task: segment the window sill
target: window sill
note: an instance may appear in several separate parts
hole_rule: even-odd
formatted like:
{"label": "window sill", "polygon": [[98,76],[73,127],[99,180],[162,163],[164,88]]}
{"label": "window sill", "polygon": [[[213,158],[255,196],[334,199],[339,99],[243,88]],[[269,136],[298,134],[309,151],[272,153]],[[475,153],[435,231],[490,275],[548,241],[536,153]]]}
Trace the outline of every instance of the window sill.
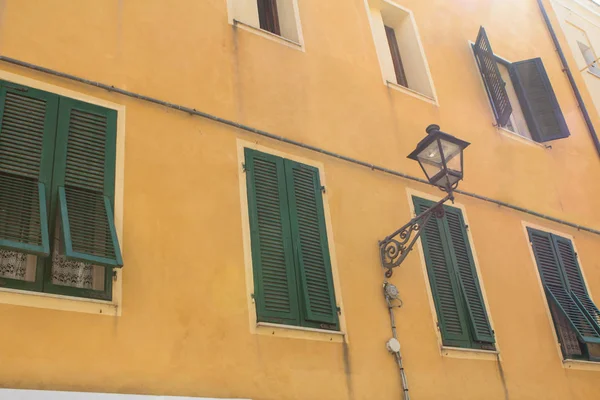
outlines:
{"label": "window sill", "polygon": [[281,325],[272,323],[258,322],[256,325],[256,329],[255,333],[268,336],[292,338],[312,340],[341,343],[345,341],[345,333],[341,331],[332,331],[313,328],[309,328],[289,325]]}
{"label": "window sill", "polygon": [[596,371],[600,371],[600,362],[596,362],[579,360],[562,360],[563,368],[570,369],[579,370]]}
{"label": "window sill", "polygon": [[533,146],[545,149],[549,147],[543,144],[544,143],[539,143],[533,140],[523,136],[517,133],[502,127],[496,126],[498,132],[504,136],[509,138],[520,142],[524,144]]}
{"label": "window sill", "polygon": [[419,99],[434,105],[439,106],[438,102],[433,98],[432,98],[414,90],[398,84],[390,81],[385,81],[387,87],[391,88]]}
{"label": "window sill", "polygon": [[4,304],[29,307],[76,312],[105,315],[110,316],[121,316],[121,310],[117,303],[108,301],[92,299],[72,297],[46,293],[26,291],[4,288],[0,288],[0,304]]}
{"label": "window sill", "polygon": [[595,77],[596,78],[600,79],[600,75],[593,72],[592,73],[589,69],[585,71],[587,72],[587,73]]}
{"label": "window sill", "polygon": [[303,45],[299,43],[268,31],[245,23],[234,19],[233,22],[233,27],[238,27],[249,32],[251,32],[275,42],[282,44],[286,46],[300,51],[304,51]]}
{"label": "window sill", "polygon": [[471,349],[451,347],[441,346],[441,355],[445,357],[453,358],[466,359],[478,360],[497,361],[499,358],[499,351],[482,350],[476,349]]}

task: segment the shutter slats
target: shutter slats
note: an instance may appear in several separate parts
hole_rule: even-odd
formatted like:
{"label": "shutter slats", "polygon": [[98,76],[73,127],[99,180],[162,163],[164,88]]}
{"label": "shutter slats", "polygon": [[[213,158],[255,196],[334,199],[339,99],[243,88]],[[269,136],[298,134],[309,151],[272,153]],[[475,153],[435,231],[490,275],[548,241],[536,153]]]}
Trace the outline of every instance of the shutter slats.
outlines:
{"label": "shutter slats", "polygon": [[548,233],[528,228],[530,240],[532,244],[541,278],[549,301],[555,305],[555,309],[560,311],[569,322],[579,337],[583,341],[600,342],[600,334],[588,319],[569,292],[559,264],[559,260],[553,242],[552,235]]}
{"label": "shutter slats", "polygon": [[455,257],[458,269],[459,281],[462,286],[466,304],[471,318],[473,333],[475,340],[488,343],[495,343],[494,336],[491,328],[480,288],[478,279],[467,236],[463,219],[460,210],[449,207],[445,207],[446,211],[446,218],[452,242],[452,247]]}
{"label": "shutter slats", "polygon": [[499,126],[506,126],[512,113],[512,107],[506,90],[505,83],[501,76],[492,48],[486,33],[485,29],[481,27],[478,34],[474,49],[475,56],[478,62],[481,74],[490,98],[497,122]]}
{"label": "shutter slats", "polygon": [[511,77],[533,139],[539,142],[544,142],[568,137],[570,134],[563,114],[541,59],[537,58],[511,64],[509,69]]}
{"label": "shutter slats", "polygon": [[46,256],[50,254],[47,211],[49,190],[49,180],[52,169],[53,147],[57,107],[57,96],[33,89],[21,91],[8,87],[0,81],[0,189],[0,247],[11,250]]}
{"label": "shutter slats", "polygon": [[567,239],[555,236],[554,241],[559,259],[566,276],[569,288],[573,295],[580,303],[592,323],[596,325],[596,330],[600,333],[600,311],[590,297],[586,287],[576,255],[571,241]]}
{"label": "shutter slats", "polygon": [[[443,340],[445,345],[454,345],[458,343],[468,344],[469,340],[465,318],[460,310],[460,306],[456,295],[458,291],[451,267],[450,255],[441,234],[441,221],[433,215],[423,228],[424,230],[421,237],[430,281]],[[422,214],[434,204],[414,197],[415,209],[417,214]]]}
{"label": "shutter slats", "polygon": [[257,307],[258,320],[265,322],[279,322],[297,324],[299,319],[297,300],[295,296],[295,282],[291,244],[291,240],[287,218],[287,197],[285,189],[285,178],[283,161],[275,157],[247,149],[246,148],[247,181],[250,216],[252,251],[253,264],[255,276],[255,296]]}
{"label": "shutter slats", "polygon": [[324,328],[338,328],[338,319],[328,249],[327,236],[325,226],[321,188],[319,181],[318,170],[289,160],[285,160],[286,176],[290,209],[292,236],[296,245],[296,259],[298,259],[305,318],[309,321],[325,324]]}
{"label": "shutter slats", "polygon": [[113,205],[116,128],[116,115],[114,111],[69,99],[61,99],[59,122],[59,133],[66,136],[66,144],[56,151],[64,161],[63,171],[58,171],[54,179],[62,178],[63,183],[59,185],[59,202],[65,253],[66,258],[109,267],[119,267],[123,264],[114,221]]}

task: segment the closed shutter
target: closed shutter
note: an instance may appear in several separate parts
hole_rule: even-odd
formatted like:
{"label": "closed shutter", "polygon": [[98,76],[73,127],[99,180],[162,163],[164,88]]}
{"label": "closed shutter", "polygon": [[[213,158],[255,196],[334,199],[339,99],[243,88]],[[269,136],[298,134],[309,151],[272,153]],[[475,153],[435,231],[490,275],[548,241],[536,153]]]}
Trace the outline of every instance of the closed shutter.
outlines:
{"label": "closed shutter", "polygon": [[445,212],[447,224],[452,242],[451,249],[454,257],[460,284],[470,318],[473,337],[476,341],[487,343],[494,343],[495,341],[484,302],[466,230],[462,214],[460,210],[450,207],[445,207]]}
{"label": "closed shutter", "polygon": [[285,160],[286,179],[290,209],[291,230],[294,243],[295,254],[300,282],[303,311],[305,321],[320,324],[319,327],[330,329],[338,329],[338,318],[331,269],[324,215],[322,194],[318,169],[289,160]]}
{"label": "closed shutter", "polygon": [[513,63],[509,69],[511,77],[533,139],[538,142],[544,142],[568,137],[570,134],[564,117],[541,59],[536,58],[529,60]]}
{"label": "closed shutter", "polygon": [[7,249],[45,256],[50,255],[47,209],[50,196],[58,97],[49,93],[1,81],[0,86],[0,188],[0,247]]}
{"label": "closed shutter", "polygon": [[497,122],[499,126],[505,126],[508,122],[512,111],[512,107],[506,89],[506,84],[502,78],[491,46],[486,33],[485,29],[481,27],[478,34],[476,42],[474,46],[474,53],[488,93],[491,101]]}
{"label": "closed shutter", "polygon": [[593,324],[597,325],[597,329],[600,333],[600,312],[595,304],[590,297],[588,293],[572,243],[570,240],[557,236],[553,237],[559,260],[567,279],[568,287],[573,297],[579,302],[581,306],[587,314]]}
{"label": "closed shutter", "polygon": [[540,274],[548,300],[567,319],[577,334],[580,340],[584,342],[600,343],[600,334],[592,324],[567,289],[565,279],[560,269],[559,261],[553,245],[552,235],[548,233],[528,228],[529,235]]}
{"label": "closed shutter", "polygon": [[255,291],[258,321],[298,325],[299,321],[298,303],[291,236],[289,222],[288,200],[286,191],[284,162],[281,158],[249,149],[245,149],[245,156],[251,235],[251,241]]}
{"label": "closed shutter", "polygon": [[[444,345],[454,346],[469,347],[470,339],[468,329],[467,318],[463,311],[463,305],[459,295],[460,291],[456,276],[452,264],[449,246],[445,236],[445,232],[442,220],[432,216],[423,228],[424,230],[421,237],[430,283]],[[421,214],[431,207],[434,203],[418,198],[413,198],[416,213]]]}
{"label": "closed shutter", "polygon": [[114,222],[114,201],[116,134],[116,111],[62,97],[60,101],[57,135],[56,162],[53,185],[58,195],[65,254],[67,258],[110,267],[119,267],[123,265]]}
{"label": "closed shutter", "polygon": [[281,33],[277,5],[277,0],[258,0],[257,7],[258,5],[258,12],[259,16],[260,28],[280,36]]}

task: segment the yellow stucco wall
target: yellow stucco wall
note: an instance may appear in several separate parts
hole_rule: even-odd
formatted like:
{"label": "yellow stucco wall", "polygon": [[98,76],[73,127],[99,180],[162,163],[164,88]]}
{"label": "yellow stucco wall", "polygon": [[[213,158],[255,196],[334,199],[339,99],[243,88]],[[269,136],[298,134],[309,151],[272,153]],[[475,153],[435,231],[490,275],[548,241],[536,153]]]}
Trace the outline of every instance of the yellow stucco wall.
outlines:
{"label": "yellow stucco wall", "polygon": [[[402,393],[397,367],[383,344],[392,335],[381,289],[382,278],[376,242],[411,218],[407,189],[439,196],[435,189],[169,109],[1,62],[0,69],[124,106],[127,112],[124,169],[122,306],[121,317],[0,304],[0,387],[247,398],[259,400],[334,399],[399,399]],[[535,0],[397,1],[414,13],[439,101],[438,106],[386,87],[382,81],[364,0],[298,0],[305,48],[297,49],[229,24],[226,0],[179,1],[137,0],[0,0],[0,54],[201,110],[299,141],[420,177],[420,167],[405,158],[423,136],[430,122],[473,144],[466,152],[464,189],[599,230],[600,164]],[[600,301],[600,237],[457,194],[457,202],[465,208],[500,352],[497,360],[448,357],[440,352],[419,250],[411,254],[390,280],[398,287],[405,305],[395,314],[412,399],[600,399],[599,371],[564,368],[523,227],[524,221],[573,236],[592,297]],[[238,147],[241,140],[323,165],[346,330],[345,342],[251,334],[246,283]],[[480,24],[485,26],[495,51],[511,61],[542,57],[571,132],[570,138],[553,142],[550,149],[514,138],[497,130],[468,42],[475,40]],[[578,76],[586,101],[592,101]]]}

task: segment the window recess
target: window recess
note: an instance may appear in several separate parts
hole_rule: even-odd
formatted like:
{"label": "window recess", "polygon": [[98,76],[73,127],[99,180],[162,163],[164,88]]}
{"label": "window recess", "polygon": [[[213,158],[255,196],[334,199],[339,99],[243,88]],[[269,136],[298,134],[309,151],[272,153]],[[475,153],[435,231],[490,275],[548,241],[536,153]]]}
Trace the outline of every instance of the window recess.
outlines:
{"label": "window recess", "polygon": [[528,228],[528,234],[535,258],[563,355],[564,359],[580,359],[592,361],[600,361],[600,311],[589,295],[573,245],[569,239],[536,229]]}
{"label": "window recess", "polygon": [[2,81],[0,85],[0,189],[0,287],[110,300],[112,295],[112,268],[123,266],[113,218],[116,133],[116,111],[107,109],[50,93]]}
{"label": "window recess", "polygon": [[[496,56],[493,51],[485,30],[481,27],[475,43],[472,47],[494,114],[498,126],[505,128],[540,143],[568,137],[570,134],[564,117],[544,66],[542,60],[538,58],[511,63],[505,61]],[[508,74],[502,72],[504,68],[508,70]]]}

